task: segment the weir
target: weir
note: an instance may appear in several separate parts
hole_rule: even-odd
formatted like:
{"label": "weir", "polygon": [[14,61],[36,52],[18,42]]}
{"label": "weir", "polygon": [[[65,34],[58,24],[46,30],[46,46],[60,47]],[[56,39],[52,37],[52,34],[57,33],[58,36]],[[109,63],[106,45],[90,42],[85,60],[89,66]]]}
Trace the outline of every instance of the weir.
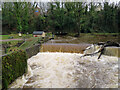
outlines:
{"label": "weir", "polygon": [[75,44],[61,43],[44,43],[46,44],[42,44],[41,48],[41,52],[62,52],[75,53],[83,53],[83,51],[84,51],[86,47],[90,46],[92,44],[84,44],[86,43],[80,44]]}
{"label": "weir", "polygon": [[[118,59],[120,59],[116,56],[114,56],[102,55],[100,59],[97,59],[98,56],[97,55],[93,56],[89,56],[81,58],[80,58],[83,54],[84,53],[83,51],[86,47],[90,45],[91,44],[76,44],[58,43],[44,43],[41,47],[41,49],[39,53],[28,59],[27,64],[28,62],[28,69],[27,73],[20,77],[8,87],[13,88],[118,88]],[[108,51],[112,49],[106,48],[106,51]],[[108,54],[111,55],[113,54]]]}
{"label": "weir", "polygon": [[[41,46],[41,50],[39,51],[44,52],[62,52],[75,53],[79,53],[83,54],[85,49],[90,46],[92,45],[90,44],[85,44],[87,43],[79,44],[75,44],[61,43],[46,43]],[[111,56],[120,57],[120,47],[106,47],[104,53],[104,55]],[[97,49],[94,48],[92,49],[91,49],[86,52],[91,53],[92,53],[96,50],[99,48],[95,48]]]}

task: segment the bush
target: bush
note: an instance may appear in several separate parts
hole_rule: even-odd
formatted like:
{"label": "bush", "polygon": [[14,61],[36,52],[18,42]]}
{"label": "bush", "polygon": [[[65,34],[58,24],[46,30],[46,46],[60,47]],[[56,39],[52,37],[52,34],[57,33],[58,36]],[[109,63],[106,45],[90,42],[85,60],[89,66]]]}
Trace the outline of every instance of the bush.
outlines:
{"label": "bush", "polygon": [[8,53],[16,51],[17,51],[21,50],[17,47],[12,47],[8,49]]}
{"label": "bush", "polygon": [[20,51],[13,52],[13,53],[2,56],[2,89],[7,89],[9,84],[10,84],[16,79],[20,76],[21,76],[26,72],[27,66],[27,59],[26,52],[22,50],[18,50]]}

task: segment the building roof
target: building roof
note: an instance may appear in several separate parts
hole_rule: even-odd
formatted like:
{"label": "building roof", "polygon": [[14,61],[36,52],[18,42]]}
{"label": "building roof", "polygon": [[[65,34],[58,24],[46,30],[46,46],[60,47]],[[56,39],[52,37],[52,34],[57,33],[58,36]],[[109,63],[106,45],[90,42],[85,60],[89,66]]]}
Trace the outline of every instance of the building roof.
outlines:
{"label": "building roof", "polygon": [[35,31],[34,30],[33,35],[42,35],[44,31]]}

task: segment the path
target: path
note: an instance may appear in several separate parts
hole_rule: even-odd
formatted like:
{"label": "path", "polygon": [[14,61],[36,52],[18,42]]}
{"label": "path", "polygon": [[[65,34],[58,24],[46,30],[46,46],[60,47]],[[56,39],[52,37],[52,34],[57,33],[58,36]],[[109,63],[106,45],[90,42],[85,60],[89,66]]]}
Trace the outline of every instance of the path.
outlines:
{"label": "path", "polygon": [[0,40],[0,41],[4,42],[5,41],[9,41],[20,40],[24,40],[22,39],[6,39],[4,40]]}

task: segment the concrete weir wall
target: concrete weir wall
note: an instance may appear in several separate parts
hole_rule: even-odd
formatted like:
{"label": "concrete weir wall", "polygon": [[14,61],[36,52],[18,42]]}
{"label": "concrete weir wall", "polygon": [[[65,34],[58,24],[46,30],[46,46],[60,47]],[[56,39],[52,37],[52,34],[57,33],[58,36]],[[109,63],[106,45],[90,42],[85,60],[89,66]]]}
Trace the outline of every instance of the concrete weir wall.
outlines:
{"label": "concrete weir wall", "polygon": [[105,50],[104,55],[113,56],[120,57],[120,47],[106,47]]}
{"label": "concrete weir wall", "polygon": [[28,48],[25,50],[28,58],[33,57],[31,56],[38,54],[36,53],[40,52],[40,44],[38,44],[33,46],[29,48]]}
{"label": "concrete weir wall", "polygon": [[[42,49],[41,47],[41,52],[61,52],[76,53],[82,53],[83,55],[84,51],[82,50],[84,50],[88,47],[92,45],[88,44],[73,44],[59,43],[53,43],[55,44],[49,43],[45,43],[47,44],[43,44],[41,45]],[[106,47],[105,50],[104,55],[111,56],[113,56],[120,57],[120,47],[114,47],[110,46],[112,47]],[[93,50],[92,48],[89,50],[87,50],[87,53],[92,53],[96,51],[96,47],[93,47]]]}

